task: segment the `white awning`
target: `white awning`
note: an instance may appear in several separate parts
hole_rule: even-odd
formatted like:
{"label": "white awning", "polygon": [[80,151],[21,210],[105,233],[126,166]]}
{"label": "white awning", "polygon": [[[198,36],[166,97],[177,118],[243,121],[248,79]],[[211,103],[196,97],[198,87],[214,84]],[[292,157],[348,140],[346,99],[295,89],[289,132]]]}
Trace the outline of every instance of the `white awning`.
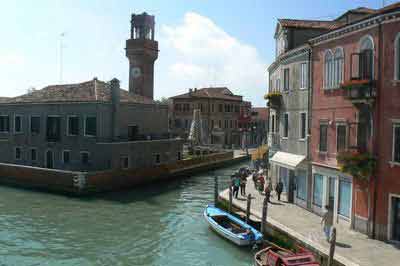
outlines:
{"label": "white awning", "polygon": [[289,169],[294,170],[305,158],[305,156],[304,155],[300,155],[289,153],[279,151],[277,152],[276,152],[270,160],[270,162]]}

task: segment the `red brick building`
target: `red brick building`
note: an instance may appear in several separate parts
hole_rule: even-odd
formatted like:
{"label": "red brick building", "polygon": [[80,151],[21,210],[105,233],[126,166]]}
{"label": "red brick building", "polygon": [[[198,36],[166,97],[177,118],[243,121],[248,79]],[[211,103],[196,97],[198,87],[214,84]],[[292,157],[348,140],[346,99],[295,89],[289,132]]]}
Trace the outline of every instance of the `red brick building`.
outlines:
{"label": "red brick building", "polygon": [[[400,241],[400,72],[400,2],[378,10],[363,9],[365,16],[354,18],[352,13],[347,13],[337,19],[345,21],[346,25],[309,40],[312,47],[312,117],[311,121],[312,187],[310,194],[313,210],[318,213],[323,212],[326,204],[333,203],[335,214],[335,221],[348,224],[354,229],[383,240]],[[354,171],[343,171],[343,162],[338,163],[337,156],[342,154],[347,155],[347,162],[353,162],[357,159],[365,163],[360,166],[366,171],[353,175]],[[373,161],[369,158],[376,158],[376,166],[367,171],[369,166],[373,166]]]}

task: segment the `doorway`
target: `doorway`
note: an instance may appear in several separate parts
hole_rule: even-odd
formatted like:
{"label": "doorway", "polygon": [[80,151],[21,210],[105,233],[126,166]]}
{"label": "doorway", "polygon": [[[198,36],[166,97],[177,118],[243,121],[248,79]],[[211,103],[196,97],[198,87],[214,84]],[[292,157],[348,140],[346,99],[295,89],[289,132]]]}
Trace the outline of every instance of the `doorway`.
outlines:
{"label": "doorway", "polygon": [[45,167],[50,169],[54,168],[54,155],[52,151],[51,150],[47,150],[46,153],[45,163]]}
{"label": "doorway", "polygon": [[390,224],[391,222],[390,228],[391,226],[391,231],[390,240],[399,241],[400,241],[400,197],[398,197],[392,196],[391,199],[391,219]]}

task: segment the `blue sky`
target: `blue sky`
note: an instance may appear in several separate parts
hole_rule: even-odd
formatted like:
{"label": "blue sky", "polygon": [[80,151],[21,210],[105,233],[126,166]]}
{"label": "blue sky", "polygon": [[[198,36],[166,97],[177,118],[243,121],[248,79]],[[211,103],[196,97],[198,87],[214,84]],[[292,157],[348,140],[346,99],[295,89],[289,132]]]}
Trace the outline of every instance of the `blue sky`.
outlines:
{"label": "blue sky", "polygon": [[[125,41],[130,35],[130,13],[140,13],[145,11],[156,16],[156,36],[160,46],[160,52],[155,69],[155,98],[167,97],[186,92],[187,88],[207,86],[228,86],[233,92],[244,95],[247,100],[251,100],[256,107],[265,105],[263,96],[267,89],[267,77],[266,68],[274,59],[275,46],[273,36],[277,18],[332,19],[349,9],[361,6],[376,8],[382,6],[382,0],[353,1],[337,0],[282,0],[278,1],[256,0],[233,0],[227,1],[213,0],[125,1],[63,1],[59,0],[25,1],[1,1],[2,16],[0,16],[0,60],[1,96],[12,96],[25,93],[29,87],[39,88],[60,82],[59,68],[60,62],[59,50],[60,34],[65,31],[63,54],[63,83],[86,81],[96,77],[103,80],[109,80],[114,77],[120,78],[123,89],[128,87],[128,62],[124,53]],[[385,4],[394,3],[387,0]]]}

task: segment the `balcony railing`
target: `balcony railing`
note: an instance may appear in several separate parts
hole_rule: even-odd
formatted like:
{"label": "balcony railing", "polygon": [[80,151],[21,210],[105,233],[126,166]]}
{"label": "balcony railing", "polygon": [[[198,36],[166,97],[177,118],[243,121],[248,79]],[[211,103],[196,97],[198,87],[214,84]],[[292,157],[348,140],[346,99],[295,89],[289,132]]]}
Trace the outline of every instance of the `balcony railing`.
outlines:
{"label": "balcony railing", "polygon": [[374,79],[373,74],[373,68],[374,64],[373,59],[373,50],[365,50],[359,53],[355,53],[351,54],[350,69],[350,79],[341,84],[341,86],[345,93],[344,92],[345,97],[352,101],[354,103],[370,103],[374,101],[377,93]]}

